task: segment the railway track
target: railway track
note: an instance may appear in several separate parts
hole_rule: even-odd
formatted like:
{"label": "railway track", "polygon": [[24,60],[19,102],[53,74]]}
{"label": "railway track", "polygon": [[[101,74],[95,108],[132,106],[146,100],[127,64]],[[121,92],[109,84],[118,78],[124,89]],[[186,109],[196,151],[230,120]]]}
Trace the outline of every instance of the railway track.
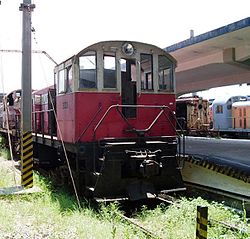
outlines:
{"label": "railway track", "polygon": [[[198,185],[190,183],[185,183],[185,187],[186,186],[188,190],[191,189],[196,190],[199,192],[208,192],[211,197],[211,193],[217,196],[230,198],[234,200],[238,200],[239,202],[244,201],[246,202],[248,199],[250,202],[250,198],[244,196],[232,194],[229,193],[221,190],[217,190],[206,186]],[[149,229],[138,220],[124,215],[118,212],[119,217],[126,222],[132,225],[138,230],[145,234],[146,238],[162,238],[161,236],[157,235],[157,232],[155,232],[150,229]],[[169,204],[173,204],[176,203],[178,208],[178,202],[176,202],[176,198],[173,197],[166,194],[162,194],[154,198],[162,202]],[[241,228],[238,228],[237,225],[233,225],[226,223],[222,221],[216,221],[211,219],[208,223],[216,223],[220,224],[224,227],[228,228],[231,230],[241,230]]]}
{"label": "railway track", "polygon": [[151,238],[159,239],[163,238],[159,236],[155,233],[145,227],[140,223],[139,224],[138,220],[130,218],[122,214],[118,214],[120,217],[130,224],[131,224],[136,227],[136,228],[142,232],[147,236]]}
{"label": "railway track", "polygon": [[[117,211],[117,216],[118,216],[122,219],[129,224],[130,224],[136,228],[138,230],[145,234],[146,237],[147,235],[147,238],[159,239],[163,239],[163,237],[161,236],[149,229],[140,222],[139,221],[139,220],[126,215],[126,212],[125,215],[118,212]],[[176,198],[165,194],[164,193],[162,194],[153,198],[148,199],[150,203],[150,200],[157,200],[157,202],[156,204],[152,203],[155,205],[159,205],[161,203],[170,204],[174,204],[176,200]]]}
{"label": "railway track", "polygon": [[[183,178],[186,189],[187,187],[188,195],[192,195],[192,193],[205,193],[210,196],[213,195],[213,199],[220,201],[226,202],[230,205],[239,209],[242,209],[242,202],[244,202],[245,208],[249,214],[250,212],[250,176],[243,172],[235,170],[230,167],[220,166],[206,160],[195,159],[192,157],[187,157],[182,170]],[[169,204],[175,203],[176,199],[168,194],[167,193],[163,193],[153,197],[161,202]],[[105,199],[99,199],[95,201],[102,202],[100,201],[110,202],[118,200],[112,199],[113,200]],[[128,200],[128,198],[122,198],[118,201],[124,201]],[[39,172],[43,174],[49,174],[44,170]]]}
{"label": "railway track", "polygon": [[[196,190],[200,195],[204,195],[204,192],[208,192],[210,196],[210,200],[211,198],[211,193],[213,193],[215,197],[212,199],[217,199],[217,201],[219,201],[219,197],[227,197],[228,200],[230,198],[234,200],[234,204],[236,199],[240,202],[240,200],[246,200],[250,199],[250,198],[242,196],[243,197],[233,195],[226,192],[219,191],[213,190],[207,187],[203,186],[199,186],[192,184],[185,183],[185,187],[186,186],[188,190],[192,187],[192,190]],[[156,235],[158,234],[149,229],[136,219],[129,217],[119,213],[117,213],[118,216],[128,223],[132,225],[138,230],[144,233],[148,238],[159,239],[163,238],[162,236]],[[227,229],[240,232],[244,234],[248,234],[250,233],[245,227],[245,229],[236,225],[221,221],[216,220],[210,217],[208,221],[208,224],[213,225],[218,224]],[[178,209],[178,203],[176,199],[176,198],[164,194],[160,196],[155,198],[162,202],[169,204],[175,204]]]}

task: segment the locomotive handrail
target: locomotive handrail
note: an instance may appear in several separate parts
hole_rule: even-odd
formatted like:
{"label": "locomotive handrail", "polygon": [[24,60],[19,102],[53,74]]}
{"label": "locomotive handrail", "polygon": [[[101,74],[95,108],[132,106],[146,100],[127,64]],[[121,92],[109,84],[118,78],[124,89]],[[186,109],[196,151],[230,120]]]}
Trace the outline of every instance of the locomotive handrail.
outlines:
{"label": "locomotive handrail", "polygon": [[37,111],[33,111],[32,114],[41,113],[49,112],[54,111],[53,109],[49,109],[47,110]]}
{"label": "locomotive handrail", "polygon": [[118,109],[118,111],[129,127],[130,129],[131,127],[131,131],[134,131],[139,133],[144,132],[148,132],[153,126],[157,121],[162,114],[164,113],[165,109],[172,111],[168,106],[164,105],[158,106],[160,105],[121,105],[117,104],[115,105],[111,105],[106,111],[94,129],[94,135],[99,127],[106,117],[111,110],[111,109],[116,108],[116,109],[121,108],[158,108],[162,110],[159,113],[150,125],[149,127],[143,130],[137,130],[132,127],[129,123],[128,121]]}
{"label": "locomotive handrail", "polygon": [[[175,118],[176,123],[179,127],[181,132],[183,144],[182,151],[183,149],[183,156],[185,156],[185,134],[183,129],[180,123],[179,122],[178,117],[177,119],[176,115],[172,114],[174,115],[174,120]],[[181,137],[178,133],[179,138],[178,136],[179,142],[179,156],[181,152],[181,141],[180,139]]]}
{"label": "locomotive handrail", "polygon": [[[45,139],[44,134],[45,136],[44,129],[44,114],[47,113],[49,114],[50,112],[54,112],[54,109],[46,109],[48,110],[32,111],[32,114],[34,114],[34,123],[35,137],[36,141],[37,139],[37,135],[39,132],[37,130],[37,116],[40,112],[41,114],[41,131],[43,142]],[[54,141],[53,138],[53,134],[52,130],[53,131],[52,127],[50,127],[50,131],[49,134],[51,138],[52,143],[52,145]]]}
{"label": "locomotive handrail", "polygon": [[164,113],[164,109],[163,108],[152,122],[148,128],[141,130],[136,129],[132,129],[131,131],[135,131],[136,133],[140,133],[140,132],[144,133],[150,131],[153,126],[157,121],[162,114]]}

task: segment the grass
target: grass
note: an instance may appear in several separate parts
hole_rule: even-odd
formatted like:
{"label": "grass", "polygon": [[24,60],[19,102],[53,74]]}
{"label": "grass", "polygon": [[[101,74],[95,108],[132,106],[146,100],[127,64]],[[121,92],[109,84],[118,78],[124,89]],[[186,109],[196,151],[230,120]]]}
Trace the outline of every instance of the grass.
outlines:
{"label": "grass", "polygon": [[[114,215],[113,208],[115,204],[111,207],[102,205],[98,210],[85,200],[81,201],[82,207],[78,209],[78,204],[74,197],[70,195],[62,189],[55,189],[49,181],[35,172],[34,179],[34,184],[42,188],[42,192],[34,194],[0,196],[0,238],[67,238],[145,238],[141,232],[133,230],[130,225],[125,224]],[[2,170],[0,177],[0,181],[4,182],[8,181],[4,175],[10,172]],[[8,177],[13,184],[13,180]],[[1,158],[0,165],[3,161]]]}
{"label": "grass", "polygon": [[[34,184],[44,190],[35,194],[0,196],[0,238],[49,238],[53,239],[74,238],[130,238],[147,238],[144,234],[137,229],[126,222],[118,215],[123,213],[120,208],[119,204],[113,203],[107,205],[102,204],[97,208],[84,199],[81,200],[82,207],[78,209],[78,205],[74,197],[70,195],[62,189],[55,189],[50,181],[35,173],[34,178]],[[225,207],[221,204],[214,202],[209,202],[199,197],[193,199],[181,198],[177,204],[169,206],[162,204],[151,210],[145,206],[138,212],[134,216],[138,222],[142,224],[161,238],[172,239],[191,239],[195,238],[196,224],[196,209],[197,205],[206,205],[209,209],[209,219],[220,221],[235,225],[241,229],[241,232],[228,229],[221,225],[216,223],[210,223],[208,230],[208,238],[212,238],[243,239],[250,238],[250,234],[246,234],[246,230],[250,231],[250,227],[244,215]],[[13,179],[9,170],[1,167],[3,159],[0,159],[0,187],[13,183]]]}
{"label": "grass", "polygon": [[[243,238],[250,238],[250,234],[245,231],[250,232],[250,225],[246,223],[243,219],[243,215],[218,203],[214,202],[209,202],[205,200],[200,197],[191,199],[184,198],[180,199],[178,203],[169,206],[161,205],[153,210],[148,210],[145,207],[143,211],[137,215],[138,219],[143,222],[143,224],[150,228],[163,238],[173,238],[171,239],[180,238],[191,239],[195,238],[196,224],[197,206],[207,206],[208,210],[209,220],[214,223],[209,224],[208,229],[208,238],[236,238],[234,239]],[[242,231],[234,231],[223,226],[216,222],[221,221],[228,224],[232,225],[236,225]]]}
{"label": "grass", "polygon": [[10,159],[11,158],[10,156],[10,152],[8,148],[4,146],[6,146],[6,139],[2,137],[0,137],[0,157],[2,157],[6,159]]}

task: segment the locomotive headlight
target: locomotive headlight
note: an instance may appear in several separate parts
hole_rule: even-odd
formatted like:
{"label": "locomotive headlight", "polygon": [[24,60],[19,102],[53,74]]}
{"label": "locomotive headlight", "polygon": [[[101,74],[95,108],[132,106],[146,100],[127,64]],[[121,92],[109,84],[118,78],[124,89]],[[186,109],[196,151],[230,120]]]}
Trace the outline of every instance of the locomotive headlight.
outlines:
{"label": "locomotive headlight", "polygon": [[134,54],[135,50],[132,44],[128,42],[127,42],[122,45],[122,49],[123,53],[130,56]]}

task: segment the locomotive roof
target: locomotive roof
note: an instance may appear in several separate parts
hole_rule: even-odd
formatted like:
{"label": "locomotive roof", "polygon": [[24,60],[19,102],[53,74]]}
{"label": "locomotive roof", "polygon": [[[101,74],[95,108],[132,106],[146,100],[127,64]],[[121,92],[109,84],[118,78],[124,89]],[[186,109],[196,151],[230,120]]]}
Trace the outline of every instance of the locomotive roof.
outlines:
{"label": "locomotive roof", "polygon": [[186,97],[181,97],[176,99],[177,102],[186,102],[191,101],[189,102],[193,101],[197,101],[202,100],[203,101],[207,101],[207,99],[203,99],[203,97],[195,96],[190,96]]}
{"label": "locomotive roof", "polygon": [[16,89],[6,94],[8,96],[12,94],[19,93],[21,94],[22,93],[22,89]]}
{"label": "locomotive roof", "polygon": [[90,51],[98,50],[98,49],[102,50],[105,49],[108,51],[116,51],[117,49],[121,49],[124,43],[130,43],[134,46],[135,50],[141,48],[142,46],[145,50],[146,51],[144,52],[161,54],[166,55],[177,67],[177,62],[175,58],[164,50],[159,47],[154,45],[141,42],[133,41],[127,41],[116,40],[112,41],[102,41],[88,46],[80,51],[76,54],[64,61],[57,65],[59,65],[69,61],[75,57],[75,56],[79,56],[85,52]]}
{"label": "locomotive roof", "polygon": [[250,101],[239,101],[241,102],[236,102],[231,105],[234,107],[246,106],[250,106]]}
{"label": "locomotive roof", "polygon": [[223,96],[214,100],[213,103],[213,105],[220,104],[225,104],[231,99],[239,97],[238,98],[246,99],[246,96],[242,95],[230,96],[226,95],[228,96]]}
{"label": "locomotive roof", "polygon": [[54,89],[54,85],[49,85],[51,86],[48,86],[44,88],[37,90],[35,90],[31,93],[36,94],[41,94],[45,93],[49,91],[49,89]]}

